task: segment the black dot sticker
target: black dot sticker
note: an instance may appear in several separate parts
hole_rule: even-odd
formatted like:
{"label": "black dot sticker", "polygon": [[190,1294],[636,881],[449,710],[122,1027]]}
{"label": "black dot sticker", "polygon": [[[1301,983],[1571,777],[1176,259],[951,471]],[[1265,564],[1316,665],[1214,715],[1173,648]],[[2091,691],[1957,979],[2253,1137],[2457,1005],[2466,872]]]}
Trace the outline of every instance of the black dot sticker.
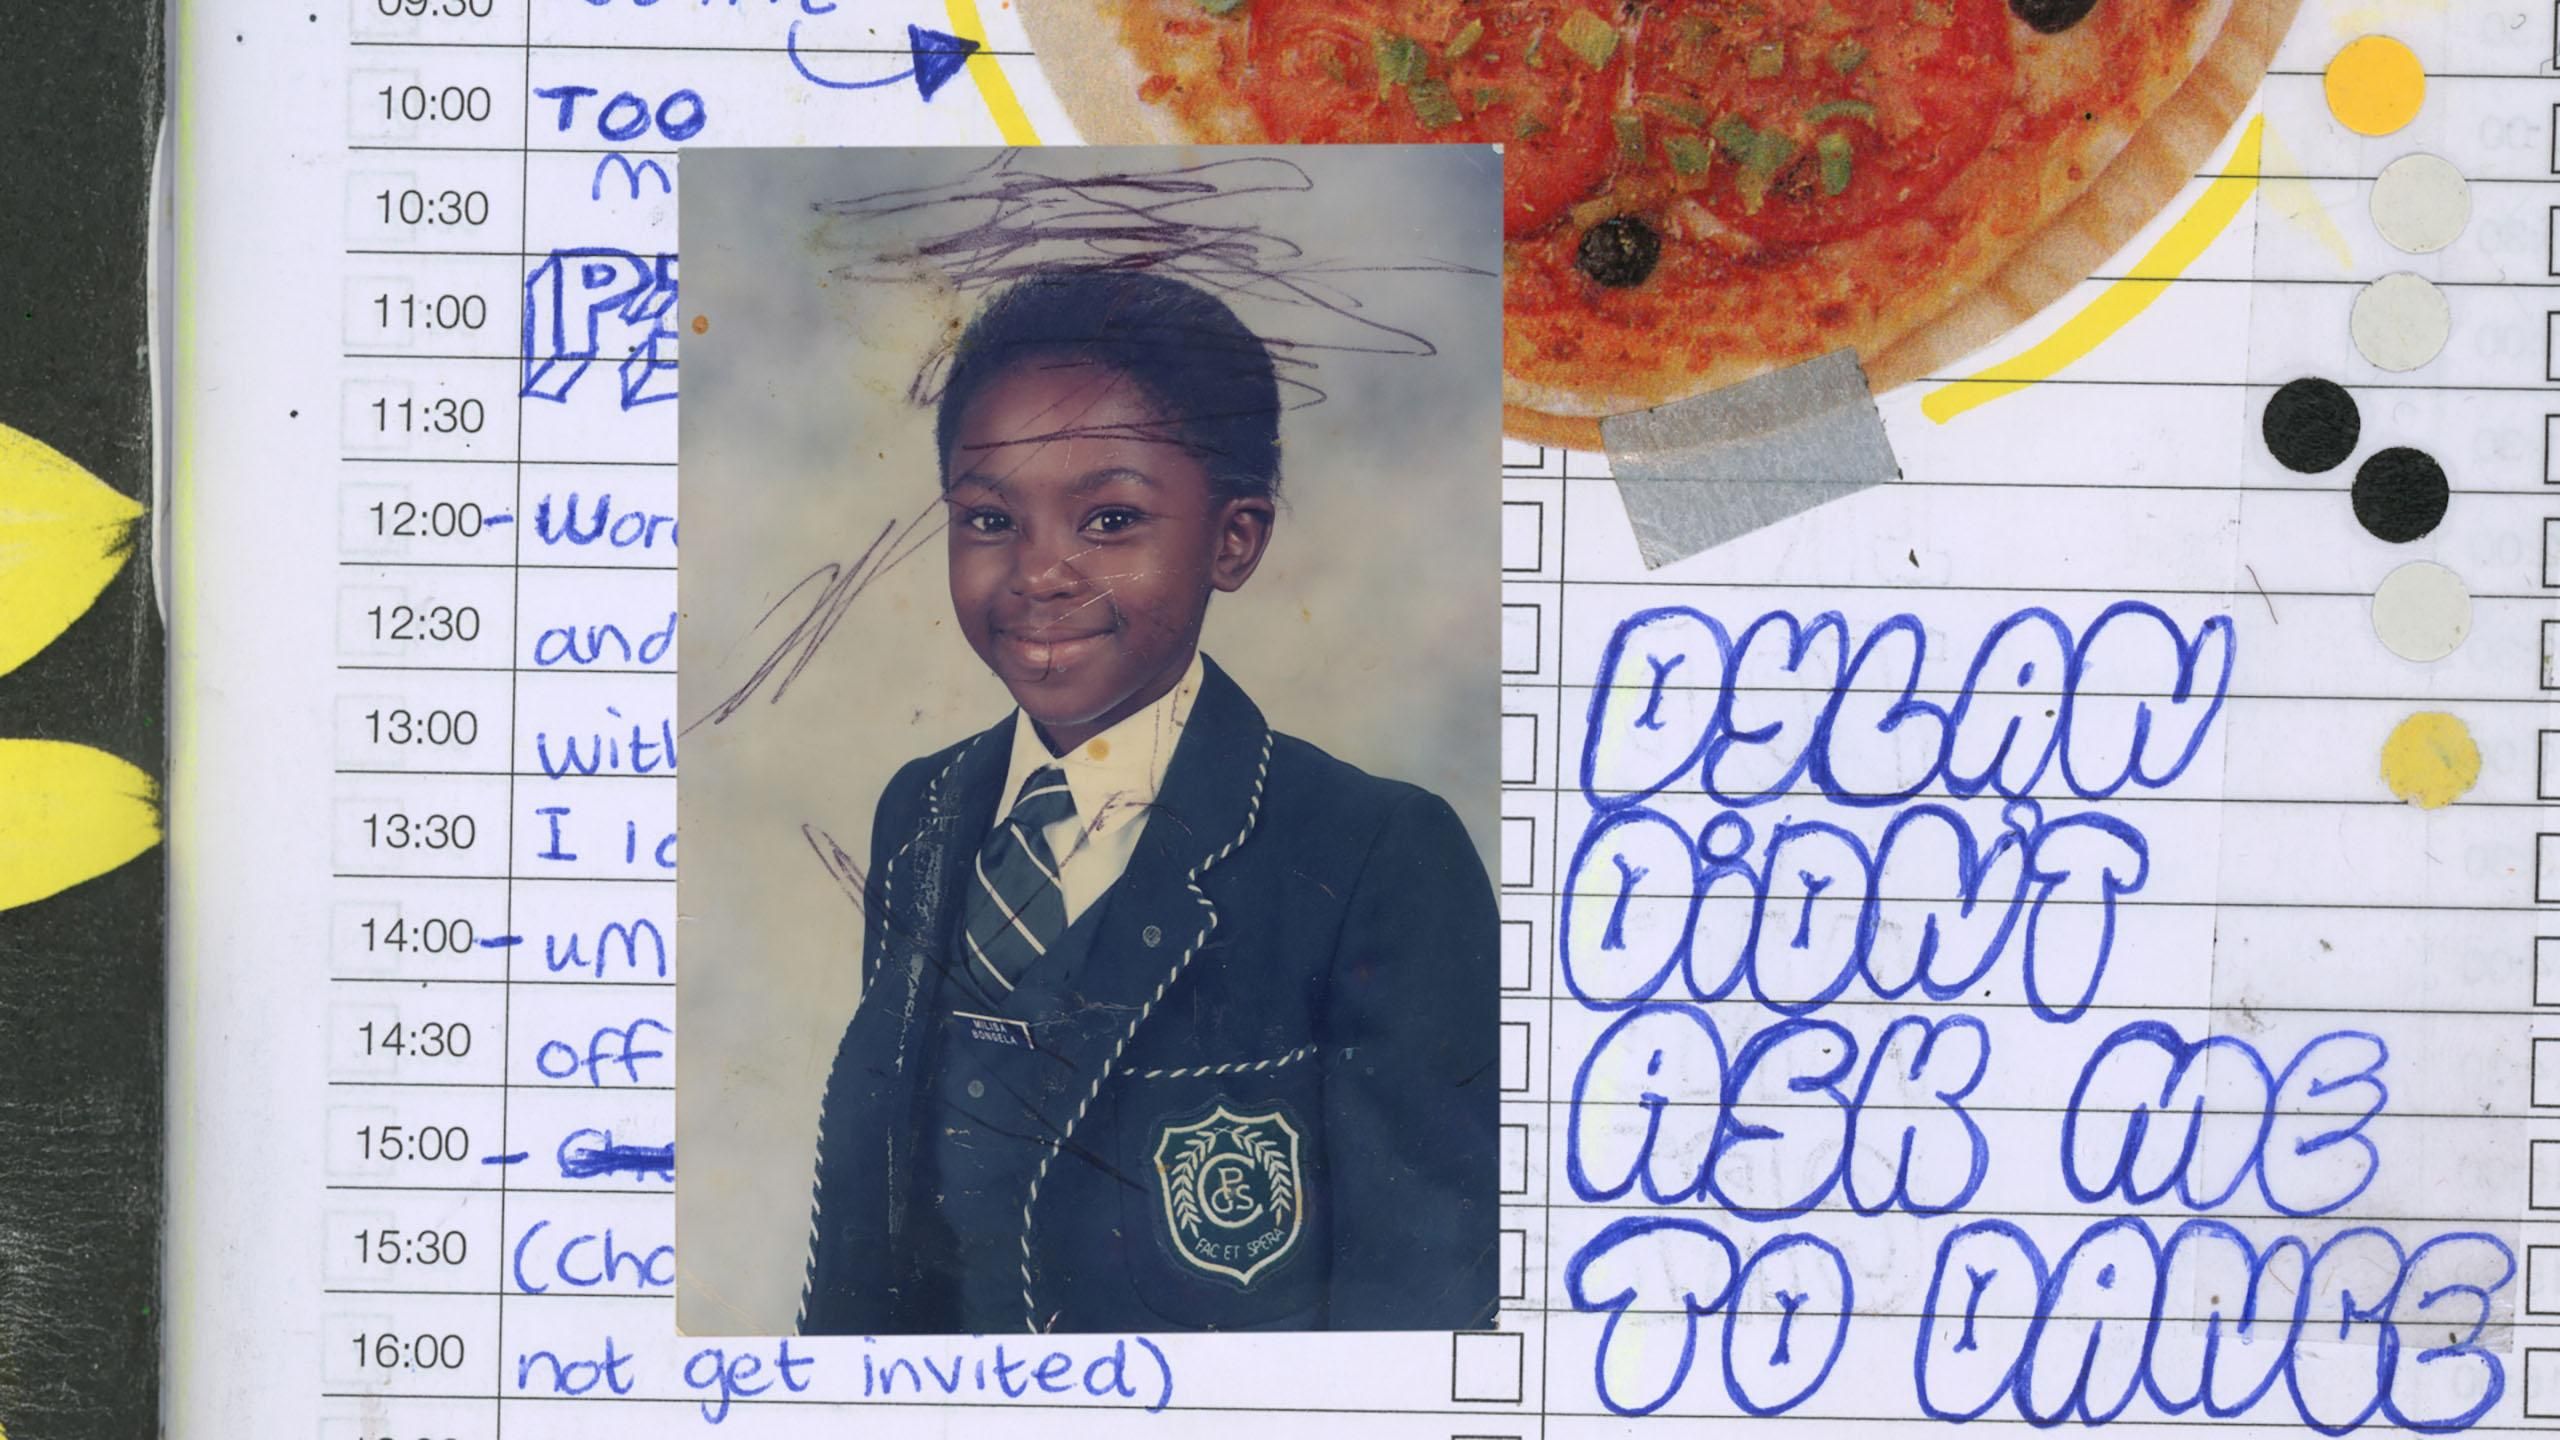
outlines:
{"label": "black dot sticker", "polygon": [[2288,382],[2270,400],[2263,415],[2262,432],[2267,448],[2282,465],[2301,473],[2323,473],[2343,463],[2355,448],[2361,432],[2360,412],[2349,392],[2327,379],[2307,377]]}
{"label": "black dot sticker", "polygon": [[2390,543],[2406,543],[2427,535],[2440,523],[2449,505],[2449,488],[2445,474],[2434,458],[2413,448],[2395,447],[2376,452],[2359,469],[2351,491],[2355,517],[2374,536]]}

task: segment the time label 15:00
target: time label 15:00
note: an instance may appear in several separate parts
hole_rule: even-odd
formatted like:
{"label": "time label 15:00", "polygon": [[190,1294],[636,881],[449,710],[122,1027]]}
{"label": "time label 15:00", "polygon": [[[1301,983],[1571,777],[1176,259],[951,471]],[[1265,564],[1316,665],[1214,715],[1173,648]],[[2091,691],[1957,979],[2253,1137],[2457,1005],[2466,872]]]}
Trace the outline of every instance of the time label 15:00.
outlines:
{"label": "time label 15:00", "polygon": [[387,1161],[456,1162],[468,1159],[470,1150],[469,1132],[461,1125],[411,1127],[398,1124],[358,1127],[357,1134],[362,1159]]}

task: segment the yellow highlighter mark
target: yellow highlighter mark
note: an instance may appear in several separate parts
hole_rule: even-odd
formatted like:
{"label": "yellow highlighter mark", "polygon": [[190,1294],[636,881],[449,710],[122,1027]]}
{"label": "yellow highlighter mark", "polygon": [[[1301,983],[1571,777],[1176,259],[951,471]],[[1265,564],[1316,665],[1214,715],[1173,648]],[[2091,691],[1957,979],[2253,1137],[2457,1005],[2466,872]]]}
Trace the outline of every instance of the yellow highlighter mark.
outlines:
{"label": "yellow highlighter mark", "polygon": [[2169,283],[2191,266],[2234,219],[2259,185],[2264,121],[2254,117],[2243,134],[2225,170],[2130,270],[2048,337],[2018,355],[1933,391],[1922,400],[1922,413],[1939,423],[2049,377],[2083,358],[2137,317],[2167,291]]}
{"label": "yellow highlighter mark", "polygon": [[2381,752],[2381,774],[2394,796],[2424,809],[2442,808],[2469,791],[2479,778],[2482,757],[2466,725],[2456,716],[2440,712],[2418,712],[2403,720],[2388,737]]}
{"label": "yellow highlighter mark", "polygon": [[1006,144],[1021,146],[1039,145],[1040,141],[1000,65],[998,58],[985,50],[986,32],[974,0],[946,0],[946,11],[954,37],[978,44],[965,63]]}

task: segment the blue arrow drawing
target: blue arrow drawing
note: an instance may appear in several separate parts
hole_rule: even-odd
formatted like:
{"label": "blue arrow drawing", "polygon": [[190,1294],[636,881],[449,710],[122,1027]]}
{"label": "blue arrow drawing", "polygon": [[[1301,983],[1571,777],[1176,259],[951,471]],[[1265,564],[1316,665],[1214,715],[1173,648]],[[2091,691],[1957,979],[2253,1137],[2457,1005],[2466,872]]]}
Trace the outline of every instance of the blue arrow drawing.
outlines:
{"label": "blue arrow drawing", "polygon": [[963,68],[968,56],[980,48],[980,42],[908,24],[911,66],[889,75],[867,80],[838,80],[819,75],[810,69],[798,50],[797,37],[801,22],[795,20],[786,38],[786,51],[796,70],[810,82],[829,89],[852,90],[883,88],[911,78],[921,98],[928,101]]}

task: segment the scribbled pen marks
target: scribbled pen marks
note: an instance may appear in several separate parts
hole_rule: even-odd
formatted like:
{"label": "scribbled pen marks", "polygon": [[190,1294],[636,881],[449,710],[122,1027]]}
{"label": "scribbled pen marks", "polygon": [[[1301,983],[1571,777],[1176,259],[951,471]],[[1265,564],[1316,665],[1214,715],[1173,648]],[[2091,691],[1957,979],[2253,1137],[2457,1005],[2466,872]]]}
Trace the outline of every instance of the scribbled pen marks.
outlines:
{"label": "scribbled pen marks", "polygon": [[2095,7],[2096,0],[2010,0],[2009,8],[2015,17],[2039,33],[2056,34],[2067,31],[2079,24]]}
{"label": "scribbled pen marks", "polygon": [[[1309,378],[1322,352],[1432,357],[1439,350],[1425,335],[1375,315],[1346,282],[1360,276],[1432,272],[1493,278],[1493,271],[1421,257],[1362,264],[1311,257],[1296,243],[1253,222],[1251,216],[1290,213],[1290,202],[1250,198],[1310,193],[1316,186],[1305,168],[1280,157],[1258,156],[1152,170],[1124,169],[1082,176],[1043,175],[1023,151],[1009,150],[951,180],[816,204],[820,214],[860,222],[863,234],[894,233],[896,240],[832,273],[844,281],[911,280],[917,258],[935,266],[964,294],[998,288],[1046,269],[1148,269],[1188,280],[1228,300],[1281,308],[1247,319],[1269,348],[1294,410],[1320,402],[1325,395]],[[913,398],[927,404],[939,395],[948,349],[927,360],[912,389]]]}
{"label": "scribbled pen marks", "polygon": [[2350,393],[2334,382],[2316,377],[2303,377],[2285,384],[2269,401],[2262,419],[2263,440],[2276,461],[2298,473],[2320,473],[2336,468],[2353,453],[2361,434],[2360,410]]}

